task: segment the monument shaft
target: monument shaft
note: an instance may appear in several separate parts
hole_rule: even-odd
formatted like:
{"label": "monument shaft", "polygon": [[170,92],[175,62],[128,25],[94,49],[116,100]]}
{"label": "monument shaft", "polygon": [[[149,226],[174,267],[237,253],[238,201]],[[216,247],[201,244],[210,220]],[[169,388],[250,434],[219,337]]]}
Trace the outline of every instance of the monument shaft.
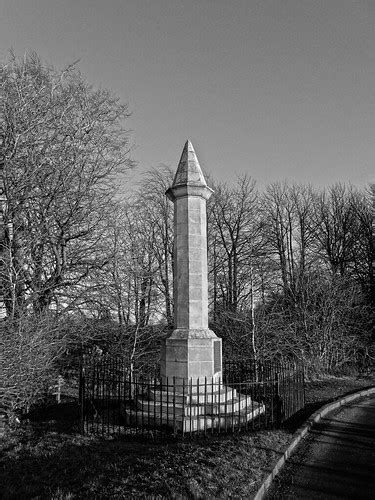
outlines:
{"label": "monument shaft", "polygon": [[208,302],[207,259],[206,212],[206,201],[199,196],[185,196],[175,200],[175,220],[175,267],[176,271],[174,279],[175,321],[175,329],[208,329]]}
{"label": "monument shaft", "polygon": [[167,338],[162,353],[161,369],[163,378],[191,381],[206,379],[210,381],[221,378],[221,340],[208,327],[208,290],[207,267],[207,234],[206,203],[213,192],[207,185],[191,142],[187,140],[182,154],[172,187],[167,190],[166,195],[174,204],[174,234],[175,238],[174,255],[174,312],[175,328],[171,336]]}

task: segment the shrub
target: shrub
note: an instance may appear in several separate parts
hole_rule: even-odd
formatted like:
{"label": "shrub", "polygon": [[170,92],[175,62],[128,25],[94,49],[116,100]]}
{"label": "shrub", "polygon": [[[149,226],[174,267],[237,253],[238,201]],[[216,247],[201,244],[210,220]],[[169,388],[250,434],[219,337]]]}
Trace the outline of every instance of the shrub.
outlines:
{"label": "shrub", "polygon": [[50,385],[56,383],[57,376],[56,361],[65,349],[65,338],[60,336],[58,324],[50,318],[39,319],[26,317],[11,321],[5,321],[2,335],[0,337],[0,351],[3,357],[2,367],[0,371],[0,398],[1,404],[9,416],[19,413],[28,412],[32,406],[44,399]]}

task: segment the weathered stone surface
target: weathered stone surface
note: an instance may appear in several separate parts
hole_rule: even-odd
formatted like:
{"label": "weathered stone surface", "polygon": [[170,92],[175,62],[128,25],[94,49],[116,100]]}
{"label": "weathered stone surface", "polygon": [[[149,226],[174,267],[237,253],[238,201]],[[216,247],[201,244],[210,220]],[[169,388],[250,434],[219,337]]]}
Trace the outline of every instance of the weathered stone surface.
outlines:
{"label": "weathered stone surface", "polygon": [[195,381],[206,378],[211,381],[221,379],[221,355],[219,364],[214,362],[214,341],[220,341],[212,330],[208,329],[208,291],[207,268],[207,234],[206,201],[212,193],[205,180],[191,141],[186,141],[172,187],[167,190],[166,194],[174,203],[174,226],[175,242],[174,265],[174,277],[175,329],[169,338],[165,342],[162,348],[161,374],[163,379],[191,380]]}
{"label": "weathered stone surface", "polygon": [[178,194],[174,199],[175,207],[175,251],[174,260],[175,264],[174,287],[175,313],[175,328],[185,328],[189,329],[208,328],[208,293],[207,270],[207,238],[206,215],[206,203],[204,199],[196,196],[184,197],[180,198]]}
{"label": "weathered stone surface", "polygon": [[238,401],[238,395],[236,390],[229,387],[224,386],[219,383],[215,384],[204,383],[204,381],[201,381],[197,384],[190,383],[188,384],[174,384],[176,385],[169,384],[162,390],[151,390],[149,394],[151,400],[154,401],[165,402],[188,405],[209,405],[225,403],[229,406],[233,400]]}
{"label": "weathered stone surface", "polygon": [[202,382],[206,378],[209,382],[216,381],[222,377],[221,364],[215,371],[214,354],[214,342],[220,343],[220,361],[221,359],[221,341],[210,329],[201,329],[195,330],[183,329],[181,330],[175,330],[171,336],[166,339],[162,350],[161,363],[161,373],[163,380],[167,378],[172,381],[175,376],[176,382],[181,383],[184,378],[185,383],[191,380],[195,383],[199,378]]}
{"label": "weathered stone surface", "polygon": [[147,405],[138,411],[127,411],[122,412],[127,424],[136,426],[141,425],[144,427],[150,426],[150,428],[165,426],[172,428],[176,432],[190,433],[199,431],[203,432],[210,429],[225,429],[244,425],[265,412],[265,406],[261,403],[252,402],[252,404],[233,412],[220,412],[211,415],[206,413],[202,415],[199,407],[192,407],[191,413],[182,410],[173,412],[173,408],[164,404],[159,407],[155,407],[154,415],[149,410]]}
{"label": "weathered stone surface", "polygon": [[173,186],[182,185],[206,185],[206,183],[201,169],[194,149],[190,140],[187,140],[180,158],[179,165],[174,179]]}
{"label": "weathered stone surface", "polygon": [[[177,328],[171,333],[170,339],[204,339],[210,338],[218,340],[218,338],[215,333],[211,330],[207,328],[190,328],[192,329],[184,328]],[[199,346],[199,343],[195,344]]]}

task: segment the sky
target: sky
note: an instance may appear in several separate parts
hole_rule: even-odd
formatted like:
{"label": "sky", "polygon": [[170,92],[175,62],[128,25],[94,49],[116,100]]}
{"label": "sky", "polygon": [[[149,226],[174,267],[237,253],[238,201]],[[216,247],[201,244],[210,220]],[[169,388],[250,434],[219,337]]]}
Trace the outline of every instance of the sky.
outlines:
{"label": "sky", "polygon": [[110,89],[128,104],[132,113],[128,126],[133,145],[132,156],[138,163],[133,179],[153,167],[164,163],[176,169],[186,138],[192,141],[202,167],[217,181],[235,182],[238,175],[249,174],[260,186],[283,180],[323,186],[339,182],[349,182],[362,187],[375,178],[375,0],[0,0],[0,54],[3,61],[11,47],[19,57],[29,50],[35,50],[44,61],[60,69],[77,60],[82,73],[92,85]]}

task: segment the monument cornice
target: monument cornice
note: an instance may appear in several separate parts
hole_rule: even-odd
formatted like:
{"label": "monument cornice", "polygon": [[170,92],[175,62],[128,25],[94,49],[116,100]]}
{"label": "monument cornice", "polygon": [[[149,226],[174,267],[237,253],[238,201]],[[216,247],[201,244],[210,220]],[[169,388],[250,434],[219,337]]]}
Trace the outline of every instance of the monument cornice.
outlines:
{"label": "monument cornice", "polygon": [[211,188],[206,185],[198,184],[181,184],[179,185],[175,185],[169,188],[165,193],[168,198],[173,202],[177,199],[190,196],[199,197],[203,198],[204,200],[208,200],[213,193],[214,192]]}
{"label": "monument cornice", "polygon": [[201,338],[210,339],[218,339],[217,335],[209,328],[176,328],[172,333],[170,337],[172,339],[203,339]]}

